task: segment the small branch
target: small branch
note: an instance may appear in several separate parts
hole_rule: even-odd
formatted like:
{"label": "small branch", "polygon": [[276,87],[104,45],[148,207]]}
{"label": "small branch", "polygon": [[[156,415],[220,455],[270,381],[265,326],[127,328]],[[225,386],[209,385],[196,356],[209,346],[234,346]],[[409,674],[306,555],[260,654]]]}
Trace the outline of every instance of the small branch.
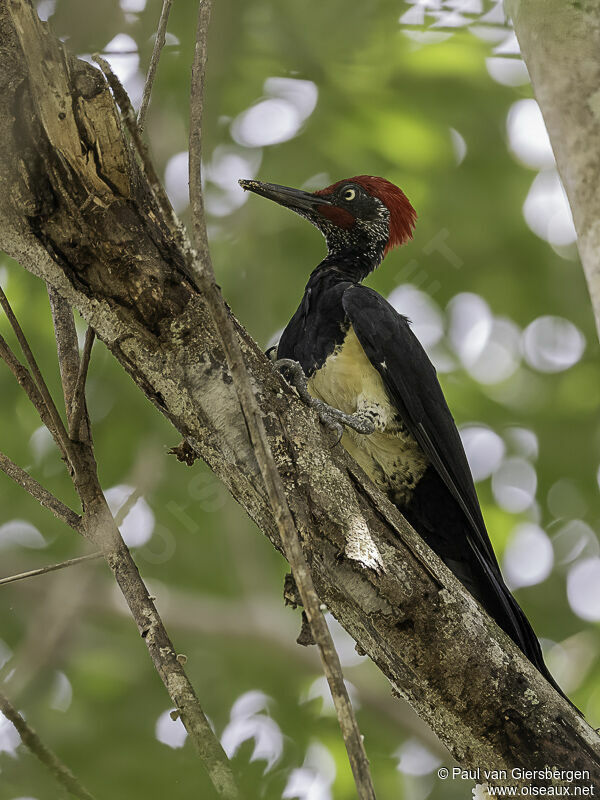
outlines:
{"label": "small branch", "polygon": [[83,533],[82,518],[63,503],[34,479],[24,470],[0,451],[0,470],[23,488],[44,507],[49,509],[54,515],[79,533]]}
{"label": "small branch", "polygon": [[287,559],[292,569],[312,631],[313,637],[319,648],[324,671],[328,681],[354,776],[359,798],[363,800],[374,800],[375,794],[362,739],[344,682],[340,661],[322,612],[320,603],[287,500],[282,482],[270,448],[261,412],[252,388],[235,329],[216,284],[208,246],[201,187],[201,134],[206,57],[206,40],[210,14],[210,0],[201,0],[199,11],[192,79],[190,120],[189,177],[195,245],[201,260],[200,284],[209,305],[215,326],[219,332],[262,477],[264,482]]}
{"label": "small branch", "polygon": [[198,253],[199,267],[209,271],[209,278],[214,284],[214,273],[212,269],[206,229],[202,187],[201,185],[202,131],[206,64],[207,60],[207,37],[211,11],[212,0],[200,0],[197,25],[194,59],[192,67],[192,79],[190,109],[189,168],[189,186],[193,225],[193,241]]}
{"label": "small branch", "polygon": [[0,303],[11,325],[30,368],[31,373],[47,409],[57,435],[61,441],[65,451],[69,453],[69,438],[62,419],[54,402],[48,388],[22,329],[15,316],[4,292],[0,286]]}
{"label": "small branch", "polygon": [[84,434],[84,439],[89,440],[89,426],[87,423],[87,414],[85,392],[85,387],[93,343],[95,336],[94,330],[88,326],[86,334],[83,351],[75,386],[73,393],[72,404],[70,411],[69,435],[71,439],[80,441],[82,432],[82,423],[85,423],[86,432]]}
{"label": "small branch", "polygon": [[73,399],[80,363],[78,340],[71,306],[49,283],[47,286],[57,345],[58,357],[68,422]]}
{"label": "small branch", "polygon": [[12,705],[5,695],[0,692],[0,710],[7,719],[11,721],[17,730],[23,743],[48,769],[59,783],[66,788],[71,795],[82,800],[94,800],[94,798],[81,784],[66,765],[59,759],[57,755],[44,744],[35,731]]}
{"label": "small branch", "polygon": [[139,488],[135,488],[128,496],[115,515],[114,519],[116,527],[119,528],[133,507],[140,498],[142,494]]}
{"label": "small branch", "polygon": [[103,554],[99,552],[94,553],[71,559],[36,569],[6,577],[0,579],[0,585],[4,585],[66,568],[88,561],[102,558]]}
{"label": "small branch", "polygon": [[86,528],[89,538],[102,548],[107,562],[112,571],[147,647],[155,667],[164,684],[199,755],[219,796],[227,800],[238,800],[241,796],[237,788],[229,761],[219,741],[212,730],[191,683],[180,661],[151,597],[128,548],[123,541],[103,495],[95,473],[89,473],[82,489],[82,501],[87,509],[85,520]]}
{"label": "small branch", "polygon": [[150,63],[145,83],[142,100],[137,119],[137,127],[141,134],[144,128],[147,110],[149,105],[152,88],[161,53],[165,43],[165,37],[171,5],[173,0],[163,0],[162,8]]}
{"label": "small branch", "polygon": [[16,357],[14,353],[4,338],[0,334],[0,357],[7,365],[37,411],[43,423],[50,432],[65,461],[69,462],[70,458],[64,443],[56,429],[52,418],[35,382],[28,371]]}

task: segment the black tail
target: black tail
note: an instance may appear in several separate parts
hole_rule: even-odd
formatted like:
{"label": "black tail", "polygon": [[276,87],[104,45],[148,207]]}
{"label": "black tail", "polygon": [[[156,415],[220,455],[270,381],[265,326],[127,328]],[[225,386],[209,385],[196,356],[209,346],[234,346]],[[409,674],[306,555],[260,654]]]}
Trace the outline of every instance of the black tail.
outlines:
{"label": "black tail", "polygon": [[490,547],[484,550],[473,536],[470,525],[462,510],[435,471],[428,470],[414,492],[409,505],[400,509],[410,523],[487,612],[515,643],[552,686],[580,713],[554,680],[544,661],[539,641],[529,621],[504,582],[497,562]]}

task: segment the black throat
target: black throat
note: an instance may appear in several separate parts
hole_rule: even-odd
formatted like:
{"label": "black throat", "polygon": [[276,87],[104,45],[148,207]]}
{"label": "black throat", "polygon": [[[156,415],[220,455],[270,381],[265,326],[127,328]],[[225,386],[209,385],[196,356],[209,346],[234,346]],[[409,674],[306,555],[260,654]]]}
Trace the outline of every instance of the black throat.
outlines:
{"label": "black throat", "polygon": [[331,223],[319,224],[319,228],[326,240],[329,254],[314,270],[310,278],[327,270],[332,270],[354,282],[360,282],[382,262],[389,233],[389,212],[385,209],[376,220],[365,221],[357,219],[350,229],[345,229]]}

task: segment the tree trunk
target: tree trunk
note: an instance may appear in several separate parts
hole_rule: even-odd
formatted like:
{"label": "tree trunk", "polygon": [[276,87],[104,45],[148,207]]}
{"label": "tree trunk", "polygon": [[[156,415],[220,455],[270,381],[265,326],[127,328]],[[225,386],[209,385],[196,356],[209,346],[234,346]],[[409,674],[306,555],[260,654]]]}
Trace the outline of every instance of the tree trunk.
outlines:
{"label": "tree trunk", "polygon": [[[103,76],[87,64],[69,57],[25,0],[7,0],[0,10],[0,246],[25,268],[52,284],[82,314],[143,392],[207,462],[274,545],[281,550],[273,514],[269,506],[218,335],[205,302],[187,271],[176,232],[171,230],[128,143]],[[468,594],[395,509],[368,481],[353,460],[320,429],[315,414],[304,407],[245,331],[236,323],[242,348],[264,418],[271,445],[322,601],[390,680],[392,692],[407,699],[463,766],[496,769],[557,767],[590,771],[588,782],[600,787],[600,741],[595,733],[550,686]]]}
{"label": "tree trunk", "polygon": [[598,331],[600,336],[600,5],[590,0],[507,0],[507,8],[512,17],[520,46],[549,135],[560,175],[569,200],[578,237],[578,247],[589,289]]}

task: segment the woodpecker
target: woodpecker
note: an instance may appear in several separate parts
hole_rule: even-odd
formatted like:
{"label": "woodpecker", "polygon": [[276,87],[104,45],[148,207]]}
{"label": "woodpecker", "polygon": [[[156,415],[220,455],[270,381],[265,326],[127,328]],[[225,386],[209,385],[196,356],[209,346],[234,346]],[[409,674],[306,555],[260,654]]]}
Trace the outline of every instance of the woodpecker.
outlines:
{"label": "woodpecker", "polygon": [[277,357],[284,365],[299,364],[307,380],[308,393],[318,402],[326,420],[343,424],[342,444],[467,589],[545,677],[564,696],[544,663],[540,644],[526,616],[504,582],[486,527],[461,439],[430,360],[412,330],[408,321],[375,291],[360,284],[376,268],[391,249],[411,240],[417,214],[404,193],[392,183],[380,177],[361,175],[337,182],[314,193],[252,180],[240,180],[240,186],[300,214],[318,228],[326,240],[328,252],[309,277],[300,305],[284,330],[277,347]]}

